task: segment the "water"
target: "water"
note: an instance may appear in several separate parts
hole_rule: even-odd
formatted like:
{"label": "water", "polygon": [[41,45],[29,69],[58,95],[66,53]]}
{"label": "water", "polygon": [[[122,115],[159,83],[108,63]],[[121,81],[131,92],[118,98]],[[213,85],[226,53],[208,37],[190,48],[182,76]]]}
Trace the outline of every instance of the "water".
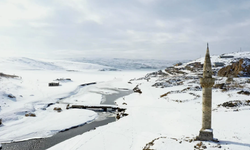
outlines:
{"label": "water", "polygon": [[113,105],[115,100],[119,99],[118,98],[126,96],[132,93],[133,93],[133,91],[124,89],[123,91],[117,91],[118,93],[111,94],[109,95],[105,95],[105,101],[101,104],[104,104]]}
{"label": "water", "polygon": [[[60,132],[52,136],[47,138],[33,139],[25,141],[10,143],[2,144],[2,150],[43,150],[51,147],[61,142],[73,137],[84,133],[94,129],[97,127],[99,127],[115,121],[116,119],[115,117],[111,117],[104,114],[106,113],[99,113],[99,118],[103,118],[103,120],[97,120],[85,125],[81,126],[62,132]],[[124,90],[122,91],[118,91],[118,93],[108,95],[104,95],[105,97],[105,101],[101,104],[114,104],[114,101],[119,98],[128,95],[132,93],[132,91],[128,90]]]}
{"label": "water", "polygon": [[2,144],[2,150],[44,150],[53,146],[59,143],[75,136],[79,135],[96,128],[97,127],[108,124],[108,123],[116,121],[114,117],[109,117],[104,120],[100,121],[95,121],[89,124],[86,124],[82,126],[75,128],[62,132],[60,132],[51,137],[39,139],[35,139],[24,141],[6,144]]}

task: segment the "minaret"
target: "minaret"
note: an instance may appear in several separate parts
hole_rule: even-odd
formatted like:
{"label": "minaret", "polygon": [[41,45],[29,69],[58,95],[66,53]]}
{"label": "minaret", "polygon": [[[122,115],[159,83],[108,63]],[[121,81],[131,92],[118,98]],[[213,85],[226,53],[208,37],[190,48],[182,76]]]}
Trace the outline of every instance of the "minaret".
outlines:
{"label": "minaret", "polygon": [[205,59],[203,67],[203,78],[200,78],[200,83],[202,87],[202,128],[200,131],[199,135],[197,138],[197,140],[207,141],[211,141],[214,140],[213,137],[213,131],[211,127],[211,120],[212,106],[211,108],[212,102],[212,87],[214,84],[215,79],[213,78],[212,77],[213,72],[212,70],[208,43],[207,45],[207,49],[205,57]]}

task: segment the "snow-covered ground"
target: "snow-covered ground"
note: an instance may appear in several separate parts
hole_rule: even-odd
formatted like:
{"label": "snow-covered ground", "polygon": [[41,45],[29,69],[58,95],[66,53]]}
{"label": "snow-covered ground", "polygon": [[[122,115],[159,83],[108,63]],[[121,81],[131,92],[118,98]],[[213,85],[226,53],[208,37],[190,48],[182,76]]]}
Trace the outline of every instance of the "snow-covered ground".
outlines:
{"label": "snow-covered ground", "polygon": [[[142,94],[135,93],[128,96],[124,99],[120,99],[116,102],[121,106],[124,102],[127,109],[128,116],[106,126],[100,127],[95,130],[78,136],[61,143],[49,149],[51,150],[64,149],[83,149],[92,150],[96,149],[121,150],[155,149],[160,150],[165,150],[169,149],[174,150],[185,150],[194,149],[194,146],[201,142],[192,140],[198,135],[201,128],[201,116],[202,112],[201,99],[202,94],[201,91],[188,91],[188,93],[182,93],[177,96],[176,94],[171,94],[164,98],[160,98],[161,95],[169,91],[177,91],[189,87],[188,84],[164,88],[157,88],[150,86],[156,81],[152,79],[148,82],[145,80],[131,82],[135,85],[139,84],[142,91]],[[236,94],[236,91],[225,92],[215,89],[213,92],[213,110],[212,126],[214,130],[214,137],[219,139],[220,143],[207,142],[203,142],[208,149],[220,149],[219,146],[223,149],[242,150],[250,150],[250,119],[249,121],[250,110],[250,106],[238,107],[239,111],[235,111],[230,108],[229,109],[218,107],[217,105],[229,100],[248,100],[250,96],[245,96]],[[195,99],[189,93],[193,92],[200,96],[199,98]],[[182,102],[176,102],[175,99],[184,100],[189,100]],[[151,146],[147,147],[147,144],[153,142]],[[249,89],[249,85],[245,88]]]}
{"label": "snow-covered ground", "polygon": [[[118,106],[127,108],[126,112],[128,116],[122,118],[117,121],[77,136],[56,145],[50,148],[52,150],[74,150],[78,149],[91,150],[105,149],[110,150],[147,150],[151,149],[164,150],[170,149],[176,150],[203,149],[217,149],[250,150],[250,122],[249,118],[250,112],[250,105],[241,105],[234,107],[221,107],[222,103],[237,100],[243,102],[249,100],[249,95],[239,94],[237,92],[250,89],[249,78],[239,78],[235,79],[230,90],[224,91],[218,88],[213,88],[213,104],[212,125],[214,136],[220,141],[219,143],[194,141],[194,138],[198,135],[201,128],[202,110],[201,102],[202,98],[202,92],[199,86],[199,79],[194,77],[197,75],[188,72],[186,76],[181,75],[164,77],[162,76],[152,76],[146,79],[141,78],[151,71],[97,71],[108,67],[104,66],[78,62],[64,61],[26,60],[28,58],[18,58],[16,62],[9,58],[0,60],[3,73],[20,76],[20,78],[1,78],[0,82],[1,102],[0,116],[3,120],[3,124],[0,128],[0,143],[8,141],[50,136],[61,130],[87,122],[97,118],[97,113],[87,110],[66,110],[66,104],[81,104],[94,105],[99,104],[102,99],[101,93],[110,94],[116,92],[111,89],[124,88],[132,89],[138,85],[143,94],[133,93],[125,97],[119,98],[116,102]],[[164,82],[178,78],[183,84],[171,84],[164,88],[157,88],[153,85],[158,82]],[[61,82],[59,87],[48,87],[48,83],[59,78],[69,78],[73,81]],[[97,84],[79,88],[80,83],[98,82]],[[227,78],[216,77],[216,84],[225,83]],[[32,112],[36,114],[36,117],[25,117],[25,112]],[[62,97],[66,98],[59,103],[46,108],[49,103],[55,103]],[[52,109],[59,106],[63,109],[60,113]],[[17,98],[8,98],[10,94]]]}
{"label": "snow-covered ground", "polygon": [[[0,128],[0,143],[24,140],[33,138],[48,137],[60,131],[95,120],[98,116],[95,112],[88,110],[71,109],[67,110],[66,109],[67,104],[73,104],[96,105],[103,101],[102,94],[111,94],[117,92],[111,89],[123,88],[133,88],[127,82],[132,78],[145,74],[147,72],[129,71],[119,71],[111,72],[107,71],[103,72],[98,70],[109,67],[94,64],[65,61],[55,61],[37,60],[26,58],[1,58],[0,61],[2,74],[15,75],[18,77],[0,77],[0,94],[1,98],[0,103],[0,117],[2,120],[2,124]],[[61,86],[53,87],[49,87],[47,84],[51,82],[59,82]],[[83,87],[79,86],[83,83],[97,82],[97,84]],[[30,113],[34,113],[37,117],[25,117],[25,115]],[[60,107],[62,111],[58,112],[53,109],[56,107]],[[62,100],[58,100],[61,98],[65,98]],[[52,103],[54,105],[47,106]]]}

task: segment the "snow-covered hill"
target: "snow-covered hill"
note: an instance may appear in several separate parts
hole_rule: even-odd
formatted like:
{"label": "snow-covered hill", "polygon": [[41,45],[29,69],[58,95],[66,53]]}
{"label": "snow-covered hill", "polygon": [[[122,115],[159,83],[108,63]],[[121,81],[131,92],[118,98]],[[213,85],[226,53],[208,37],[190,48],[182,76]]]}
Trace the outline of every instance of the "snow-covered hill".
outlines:
{"label": "snow-covered hill", "polygon": [[[211,59],[212,66],[213,65],[215,65],[213,64],[217,62],[221,63],[223,63],[226,65],[224,66],[228,65],[232,64],[231,63],[236,61],[242,58],[250,58],[250,52],[232,52],[234,53],[230,53],[218,55],[210,55]],[[194,60],[184,64],[182,65],[184,66],[188,64],[196,62],[200,62],[202,65],[204,62],[204,58],[206,57],[202,57],[196,60]],[[223,58],[224,55],[224,57],[227,56],[233,56],[233,58]]]}
{"label": "snow-covered hill", "polygon": [[0,72],[4,72],[6,70],[63,70],[74,71],[91,70],[112,69],[112,67],[109,67],[101,65],[90,63],[76,62],[64,60],[52,60],[38,59],[34,59],[23,57],[7,57],[9,58],[0,57],[0,66],[1,70]]}
{"label": "snow-covered hill", "polygon": [[0,56],[0,69],[1,67],[3,72],[7,66],[7,70],[23,69],[24,70],[66,70],[71,71],[92,70],[110,71],[121,70],[148,70],[163,69],[176,63],[180,61],[157,60],[144,60],[140,59],[136,60],[130,59],[96,59],[92,58],[92,59],[87,58],[79,59],[54,60],[36,59],[29,58],[23,57],[17,57],[1,58]]}
{"label": "snow-covered hill", "polygon": [[22,70],[20,69],[27,70],[62,70],[63,68],[54,64],[51,62],[47,62],[40,60],[36,60],[28,58],[22,57],[11,57],[7,58],[0,58],[0,67],[2,72],[2,69],[13,69]]}

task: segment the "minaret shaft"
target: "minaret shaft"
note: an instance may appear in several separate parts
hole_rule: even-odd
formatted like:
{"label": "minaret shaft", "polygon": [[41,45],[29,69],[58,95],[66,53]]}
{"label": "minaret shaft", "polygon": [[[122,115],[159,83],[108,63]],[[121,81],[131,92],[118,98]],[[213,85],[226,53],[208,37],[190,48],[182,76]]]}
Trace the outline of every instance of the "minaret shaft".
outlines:
{"label": "minaret shaft", "polygon": [[202,104],[203,108],[202,106],[202,129],[211,129],[211,106],[212,102],[211,104],[212,93],[211,88],[203,88],[202,91],[203,95]]}

